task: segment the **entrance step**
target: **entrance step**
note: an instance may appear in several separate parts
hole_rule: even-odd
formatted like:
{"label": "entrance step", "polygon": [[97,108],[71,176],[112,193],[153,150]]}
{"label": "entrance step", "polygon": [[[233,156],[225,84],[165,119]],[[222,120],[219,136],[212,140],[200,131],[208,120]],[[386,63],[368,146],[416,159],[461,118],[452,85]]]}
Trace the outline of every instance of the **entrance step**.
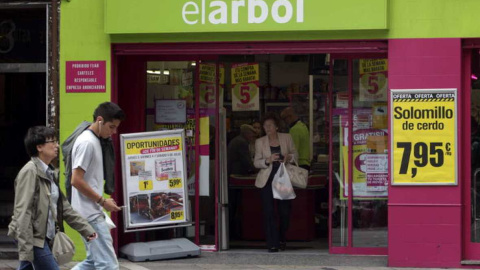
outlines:
{"label": "entrance step", "polygon": [[480,260],[465,260],[461,261],[461,264],[464,265],[480,265]]}
{"label": "entrance step", "polygon": [[17,246],[13,239],[7,236],[7,229],[0,229],[0,260],[14,259],[18,259],[18,251]]}

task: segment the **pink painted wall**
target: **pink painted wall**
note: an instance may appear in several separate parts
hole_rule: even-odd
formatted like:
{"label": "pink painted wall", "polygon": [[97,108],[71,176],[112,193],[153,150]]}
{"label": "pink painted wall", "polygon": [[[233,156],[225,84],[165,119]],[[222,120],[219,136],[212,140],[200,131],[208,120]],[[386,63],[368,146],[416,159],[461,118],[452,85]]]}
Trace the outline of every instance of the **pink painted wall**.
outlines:
{"label": "pink painted wall", "polygon": [[[389,250],[388,259],[390,267],[459,267],[462,255],[462,212],[461,181],[459,176],[459,186],[436,187],[428,186],[390,186],[389,193]],[[461,39],[394,39],[389,41],[389,89],[453,88],[457,88],[460,96],[461,88]]]}

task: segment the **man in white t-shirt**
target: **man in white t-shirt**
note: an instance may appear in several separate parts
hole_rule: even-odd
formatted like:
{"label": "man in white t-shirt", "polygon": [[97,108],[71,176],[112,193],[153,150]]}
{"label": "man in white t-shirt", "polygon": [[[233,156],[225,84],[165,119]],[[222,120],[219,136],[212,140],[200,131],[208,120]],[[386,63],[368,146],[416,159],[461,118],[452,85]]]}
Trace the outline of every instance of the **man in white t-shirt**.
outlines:
{"label": "man in white t-shirt", "polygon": [[106,199],[103,197],[104,189],[104,173],[102,153],[100,138],[107,138],[116,133],[121,122],[126,117],[123,111],[117,104],[110,102],[106,102],[101,104],[95,109],[93,122],[75,141],[72,151],[72,176],[71,181],[72,187],[72,207],[90,223],[97,233],[98,239],[95,241],[84,242],[87,252],[87,258],[75,266],[73,270],[102,269],[120,269],[113,246],[113,240],[103,214],[103,209],[116,212],[121,210],[113,199]]}

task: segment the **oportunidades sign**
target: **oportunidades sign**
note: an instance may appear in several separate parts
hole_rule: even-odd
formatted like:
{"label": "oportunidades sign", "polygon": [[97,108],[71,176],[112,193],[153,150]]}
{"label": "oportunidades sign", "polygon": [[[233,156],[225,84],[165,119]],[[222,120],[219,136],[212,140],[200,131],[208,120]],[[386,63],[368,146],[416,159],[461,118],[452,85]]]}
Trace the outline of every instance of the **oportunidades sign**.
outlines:
{"label": "oportunidades sign", "polygon": [[189,221],[189,207],[187,188],[185,146],[184,148],[185,137],[183,129],[138,133],[120,134],[121,146],[122,174],[124,199],[126,207],[123,213],[124,217],[125,231],[134,231],[146,226],[150,229],[158,229],[158,226],[178,224]]}
{"label": "oportunidades sign", "polygon": [[391,141],[391,175],[392,185],[457,185],[457,112],[457,89],[427,89],[425,90],[391,90],[391,128],[392,132]]}

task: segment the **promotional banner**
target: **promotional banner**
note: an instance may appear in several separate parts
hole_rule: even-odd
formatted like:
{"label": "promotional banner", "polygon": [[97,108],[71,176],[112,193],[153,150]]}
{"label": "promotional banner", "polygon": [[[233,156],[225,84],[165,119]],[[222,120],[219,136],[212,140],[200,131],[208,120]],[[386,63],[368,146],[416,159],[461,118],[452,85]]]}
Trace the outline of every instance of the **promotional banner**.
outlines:
{"label": "promotional banner", "polygon": [[388,157],[387,140],[388,136],[387,129],[373,128],[372,109],[368,108],[360,108],[353,111],[353,130],[352,147],[353,157],[349,159],[349,140],[348,135],[350,126],[348,122],[347,110],[343,110],[340,117],[341,125],[340,132],[341,154],[341,171],[340,176],[343,183],[341,190],[340,198],[345,199],[349,196],[349,165],[351,160],[353,169],[352,184],[354,199],[388,198]]}
{"label": "promotional banner", "polygon": [[[195,159],[195,131],[196,127],[195,122],[195,113],[193,109],[187,109],[187,120],[186,124],[156,124],[154,128],[158,130],[185,129],[186,135],[186,143],[185,147],[186,155],[187,177],[188,193],[191,197],[195,195],[195,168],[196,164]],[[205,109],[201,109],[200,112],[199,126],[200,132],[199,140],[200,144],[199,159],[199,165],[200,169],[199,172],[199,192],[200,196],[210,196],[209,181],[209,161],[210,153],[209,149],[210,143],[210,120],[208,115],[210,110]]]}
{"label": "promotional banner", "polygon": [[[200,81],[199,89],[200,87],[199,104],[200,108],[215,108],[216,95],[215,91],[216,87],[216,75],[217,77],[216,68],[216,64],[208,63],[201,63],[199,66],[199,83]],[[219,65],[219,78],[220,76],[219,85],[220,90],[219,95],[219,107],[223,107],[223,100],[224,84],[225,78],[223,65]]]}
{"label": "promotional banner", "polygon": [[359,101],[387,101],[388,72],[388,59],[359,59],[359,72],[360,76],[359,81],[359,88],[360,92]]}
{"label": "promotional banner", "polygon": [[392,135],[391,140],[391,171],[392,185],[457,185],[457,89],[395,90],[391,89],[391,109],[390,114]]}
{"label": "promotional banner", "polygon": [[259,65],[256,63],[244,63],[232,65],[231,77],[232,85],[232,111],[255,111],[259,110],[260,105],[259,94]]}
{"label": "promotional banner", "polygon": [[188,222],[188,198],[186,191],[186,173],[184,135],[184,130],[172,130],[170,131],[160,131],[130,134],[121,134],[122,169],[124,198],[127,206],[124,212],[125,232],[140,227],[147,227]]}

